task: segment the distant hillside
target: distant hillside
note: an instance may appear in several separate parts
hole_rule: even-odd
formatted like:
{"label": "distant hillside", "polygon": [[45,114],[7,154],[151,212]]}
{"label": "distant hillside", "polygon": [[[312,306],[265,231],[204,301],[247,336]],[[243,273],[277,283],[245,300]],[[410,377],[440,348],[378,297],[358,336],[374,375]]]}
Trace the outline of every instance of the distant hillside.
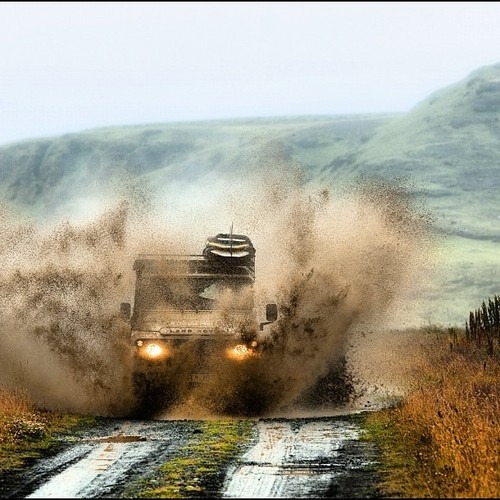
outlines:
{"label": "distant hillside", "polygon": [[0,148],[0,194],[27,215],[36,215],[41,218],[64,211],[66,206],[75,197],[83,198],[103,195],[125,179],[147,178],[156,185],[177,181],[192,183],[211,172],[236,174],[250,168],[257,150],[269,143],[276,143],[285,157],[307,158],[313,167],[309,175],[316,176],[316,167],[350,151],[358,149],[362,143],[370,138],[377,127],[389,119],[385,116],[310,117],[200,122],[103,128],[59,137],[15,143]]}
{"label": "distant hillside", "polygon": [[[349,160],[350,170],[354,172],[373,173],[386,177],[398,173],[411,176],[420,194],[428,199],[442,226],[461,234],[471,237],[489,238],[500,242],[500,64],[475,71],[463,81],[434,93],[407,114],[391,121],[378,129],[374,137],[360,148]],[[334,158],[331,166],[333,172],[343,158]]]}

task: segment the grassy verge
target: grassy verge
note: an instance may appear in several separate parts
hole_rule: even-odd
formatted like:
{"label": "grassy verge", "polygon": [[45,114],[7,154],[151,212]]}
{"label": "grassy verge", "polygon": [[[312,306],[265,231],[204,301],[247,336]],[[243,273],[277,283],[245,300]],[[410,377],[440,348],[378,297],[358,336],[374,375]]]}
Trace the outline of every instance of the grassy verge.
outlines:
{"label": "grassy verge", "polygon": [[380,467],[383,479],[382,490],[387,496],[418,498],[448,498],[467,497],[498,498],[500,494],[500,407],[500,376],[498,349],[493,355],[484,347],[467,341],[463,332],[453,331],[451,337],[446,331],[436,332],[436,338],[429,347],[426,362],[415,375],[415,386],[396,407],[372,414],[367,417],[368,439],[379,443],[382,453],[382,463]]}
{"label": "grassy verge", "polygon": [[30,401],[27,395],[21,392],[12,391],[0,388],[0,472],[15,471],[23,468],[32,460],[40,457],[58,442],[57,436],[72,431],[82,426],[94,423],[93,417],[45,411],[36,408]]}
{"label": "grassy verge", "polygon": [[193,437],[189,443],[180,450],[180,454],[164,464],[152,475],[146,478],[142,478],[125,492],[125,497],[152,498],[171,498],[212,497],[222,486],[226,469],[236,458],[250,441],[254,435],[254,425],[252,421],[240,420],[215,420],[201,422],[193,433]]}

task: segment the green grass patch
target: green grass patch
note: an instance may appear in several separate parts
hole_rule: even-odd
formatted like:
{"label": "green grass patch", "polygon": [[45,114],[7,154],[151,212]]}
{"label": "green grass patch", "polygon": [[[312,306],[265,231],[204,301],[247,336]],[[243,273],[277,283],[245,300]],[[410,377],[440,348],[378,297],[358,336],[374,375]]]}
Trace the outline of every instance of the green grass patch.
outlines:
{"label": "green grass patch", "polygon": [[250,442],[254,435],[254,425],[252,421],[242,420],[216,420],[201,422],[193,433],[193,437],[187,445],[180,449],[180,454],[165,463],[149,477],[141,479],[127,489],[123,497],[135,496],[141,498],[184,498],[204,496],[211,497],[222,487],[225,471],[231,462],[237,459],[243,450]]}
{"label": "green grass patch", "polygon": [[414,474],[417,470],[415,458],[410,451],[416,443],[412,443],[410,435],[400,431],[392,419],[395,409],[387,409],[366,415],[363,425],[364,431],[361,439],[376,443],[381,452],[381,461],[377,471],[380,478],[379,488],[383,496],[394,497],[405,497],[404,492],[408,491],[409,485],[414,479]]}

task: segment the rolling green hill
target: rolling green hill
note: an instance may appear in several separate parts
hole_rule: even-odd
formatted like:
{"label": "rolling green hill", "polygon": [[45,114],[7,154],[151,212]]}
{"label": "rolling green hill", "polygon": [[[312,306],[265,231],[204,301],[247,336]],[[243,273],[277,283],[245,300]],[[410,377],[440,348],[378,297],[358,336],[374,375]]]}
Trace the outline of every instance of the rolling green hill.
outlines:
{"label": "rolling green hill", "polygon": [[[421,200],[434,216],[436,229],[447,236],[448,253],[454,272],[445,276],[435,291],[429,290],[429,300],[441,295],[447,305],[443,310],[443,321],[453,321],[477,306],[477,301],[500,291],[500,64],[478,69],[463,80],[436,92],[405,114],[313,116],[156,124],[95,129],[79,133],[9,144],[0,147],[0,196],[18,213],[40,221],[72,216],[76,206],[85,206],[85,200],[96,200],[124,193],[137,183],[165,192],[162,196],[179,195],[180,186],[208,186],[214,177],[236,184],[244,180],[261,164],[272,165],[273,158],[285,166],[284,173],[302,169],[304,184],[335,188],[352,183],[362,176],[372,176],[385,179],[403,179],[413,196]],[[429,323],[438,319],[429,315]]]}
{"label": "rolling green hill", "polygon": [[410,175],[421,187],[421,194],[431,200],[431,206],[441,221],[441,225],[459,234],[474,238],[487,238],[500,242],[500,65],[473,72],[466,80],[435,93],[407,114],[379,129],[372,141],[360,150],[353,167],[364,172],[376,171],[385,177],[393,174],[395,170]]}
{"label": "rolling green hill", "polygon": [[175,182],[194,183],[211,172],[221,175],[242,173],[253,166],[254,154],[270,143],[278,144],[286,160],[307,158],[311,166],[306,174],[313,178],[316,174],[316,168],[349,151],[357,149],[387,117],[311,117],[202,122],[146,125],[98,129],[41,140],[26,141],[0,147],[0,194],[23,213],[40,218],[50,217],[54,213],[62,214],[74,197],[101,196],[125,179],[147,178],[154,184]]}

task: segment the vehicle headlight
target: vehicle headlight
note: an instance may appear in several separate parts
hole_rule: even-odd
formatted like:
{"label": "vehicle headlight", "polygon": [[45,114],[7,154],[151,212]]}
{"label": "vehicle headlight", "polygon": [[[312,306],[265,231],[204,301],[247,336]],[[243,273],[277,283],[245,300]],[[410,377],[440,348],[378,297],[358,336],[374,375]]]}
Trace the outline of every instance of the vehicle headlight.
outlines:
{"label": "vehicle headlight", "polygon": [[237,360],[241,360],[245,359],[253,353],[249,350],[247,346],[243,344],[239,344],[226,350],[226,356],[232,359]]}
{"label": "vehicle headlight", "polygon": [[[170,353],[168,347],[161,343],[155,342],[150,342],[144,343],[138,340],[137,344],[139,347],[139,355],[144,358],[152,360],[157,360],[162,359],[168,357]],[[142,346],[138,343],[141,342]]]}
{"label": "vehicle headlight", "polygon": [[158,344],[155,344],[151,343],[146,346],[145,349],[146,352],[149,357],[154,358],[158,357],[162,354],[163,350]]}

